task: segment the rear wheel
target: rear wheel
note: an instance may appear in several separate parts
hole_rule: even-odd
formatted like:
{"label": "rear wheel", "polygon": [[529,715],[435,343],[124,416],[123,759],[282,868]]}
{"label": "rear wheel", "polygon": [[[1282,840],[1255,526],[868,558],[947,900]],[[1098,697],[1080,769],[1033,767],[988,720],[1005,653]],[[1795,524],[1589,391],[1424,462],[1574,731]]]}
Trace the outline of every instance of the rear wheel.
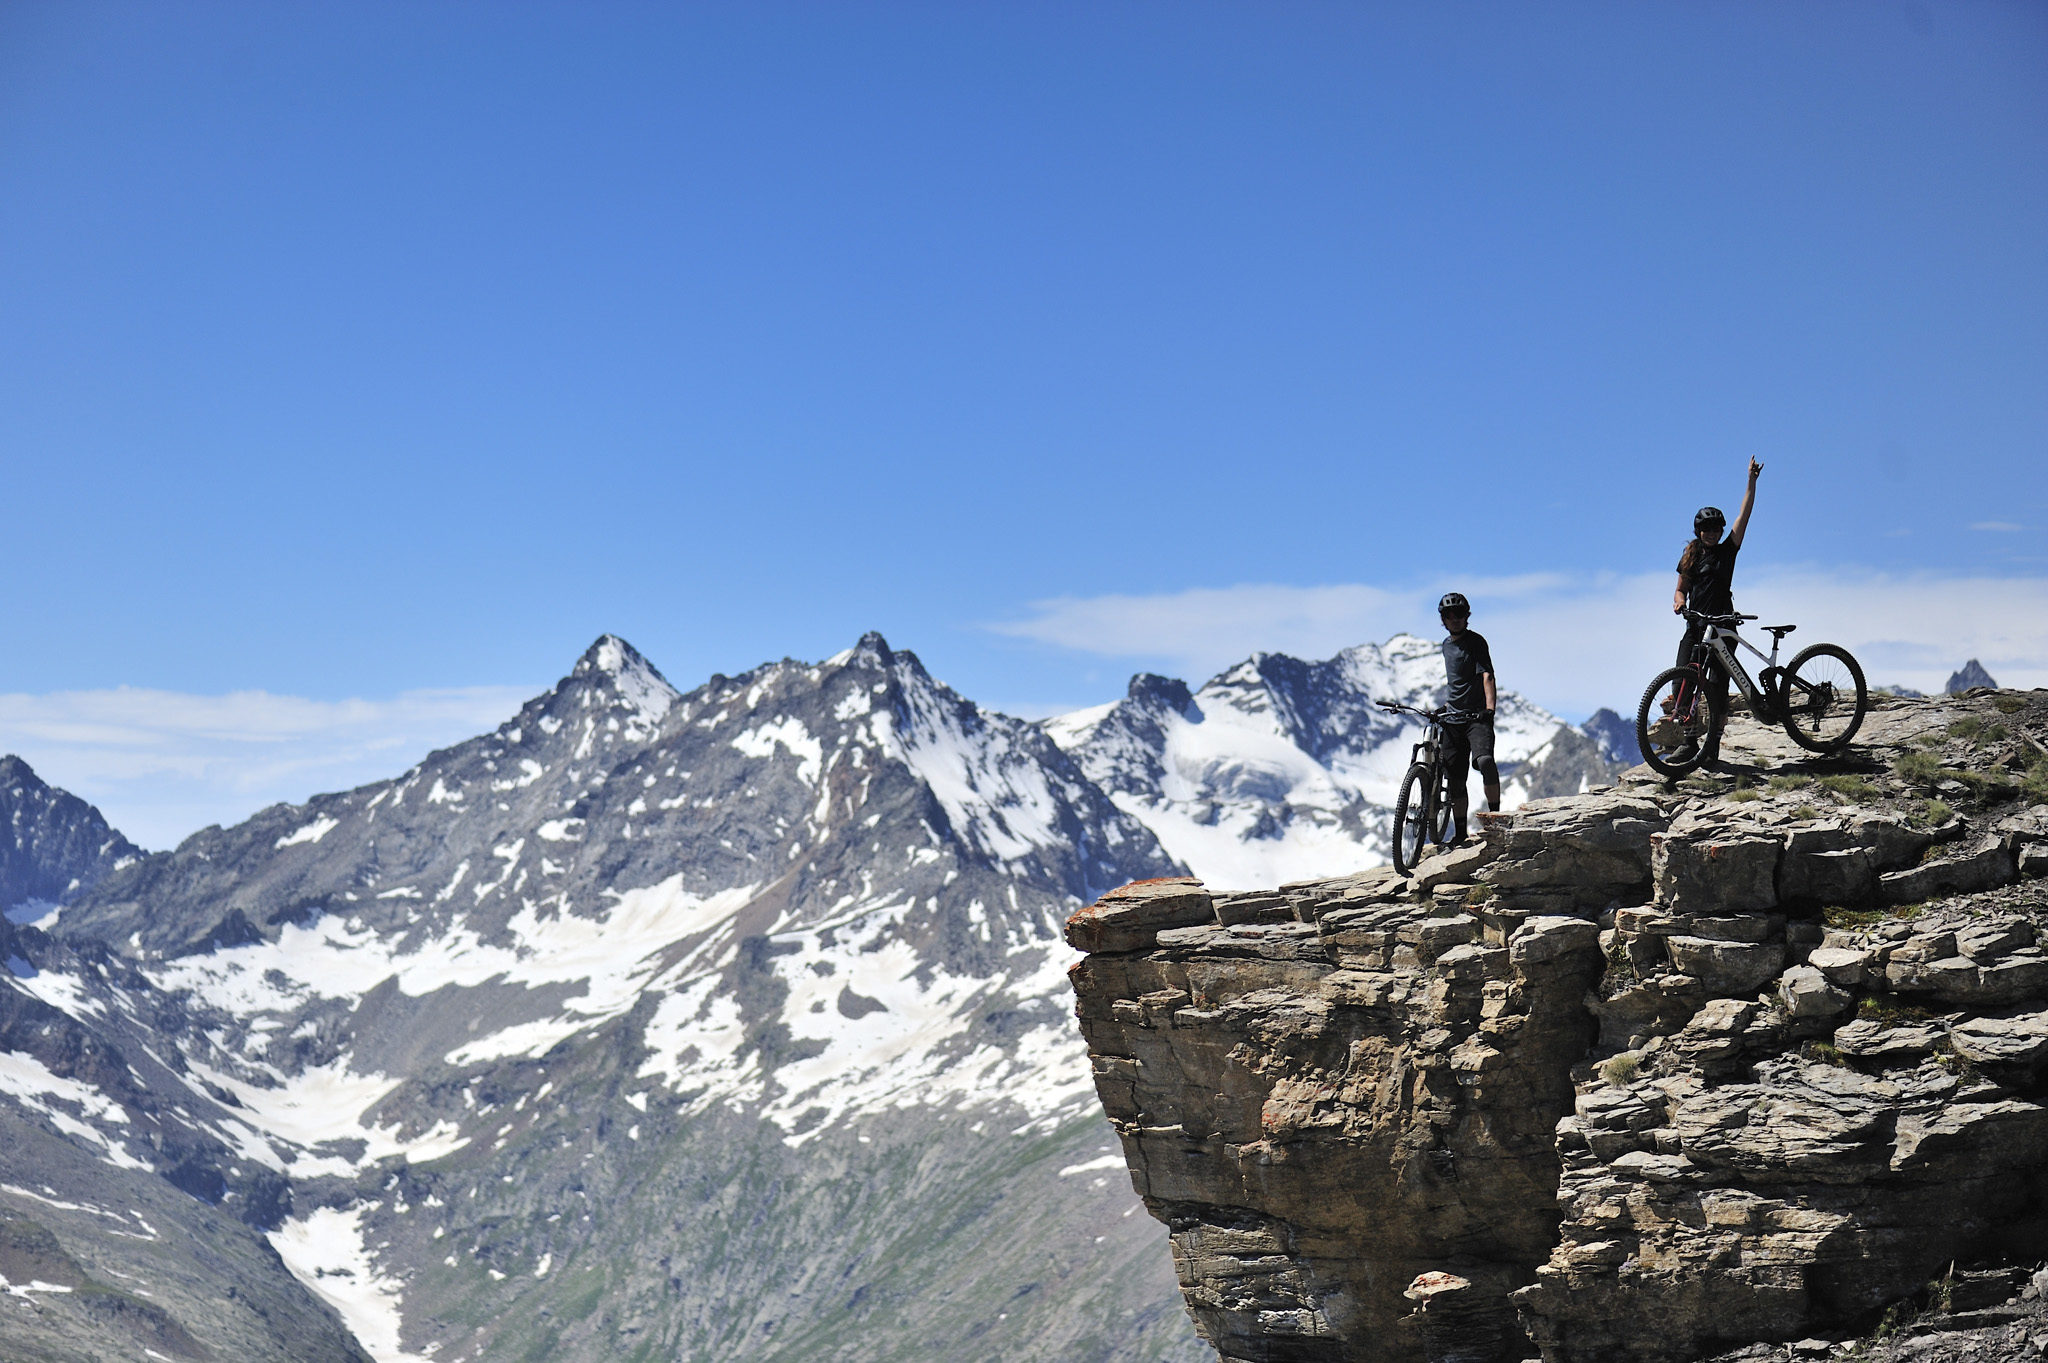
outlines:
{"label": "rear wheel", "polygon": [[1689,666],[1669,668],[1656,676],[1645,690],[1636,717],[1636,738],[1645,762],[1656,772],[1671,778],[1679,777],[1699,766],[1711,735],[1713,717],[1699,670]]}
{"label": "rear wheel", "polygon": [[1847,650],[1832,644],[1818,644],[1800,653],[1787,668],[1783,684],[1785,732],[1798,744],[1814,752],[1835,752],[1846,746],[1858,730],[1868,709],[1868,695],[1861,667]]}
{"label": "rear wheel", "polygon": [[1392,852],[1396,871],[1404,875],[1410,873],[1422,858],[1423,849],[1430,840],[1437,817],[1430,768],[1418,762],[1407,771],[1400,786],[1392,832]]}

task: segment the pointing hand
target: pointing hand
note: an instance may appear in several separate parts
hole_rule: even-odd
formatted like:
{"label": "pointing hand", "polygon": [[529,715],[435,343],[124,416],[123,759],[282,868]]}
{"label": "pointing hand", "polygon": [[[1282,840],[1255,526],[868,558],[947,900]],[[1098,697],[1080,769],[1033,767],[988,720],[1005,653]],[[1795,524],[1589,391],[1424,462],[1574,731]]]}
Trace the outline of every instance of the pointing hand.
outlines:
{"label": "pointing hand", "polygon": [[1748,477],[1750,482],[1754,483],[1760,474],[1762,467],[1761,463],[1757,459],[1752,458],[1749,464]]}

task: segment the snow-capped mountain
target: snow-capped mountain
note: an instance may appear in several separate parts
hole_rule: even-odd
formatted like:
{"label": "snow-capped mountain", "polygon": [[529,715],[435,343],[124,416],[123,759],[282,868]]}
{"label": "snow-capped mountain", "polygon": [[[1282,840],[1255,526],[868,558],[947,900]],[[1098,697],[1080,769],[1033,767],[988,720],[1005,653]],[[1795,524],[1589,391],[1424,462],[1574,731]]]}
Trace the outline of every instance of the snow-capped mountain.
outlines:
{"label": "snow-capped mountain", "polygon": [[[1444,705],[1444,673],[1439,645],[1405,633],[1381,645],[1364,644],[1317,663],[1276,654],[1257,654],[1191,691],[1180,681],[1147,674],[1134,678],[1124,700],[1043,721],[1043,728],[1124,811],[1152,831],[1163,847],[1216,889],[1244,889],[1341,874],[1387,861],[1393,807],[1422,727],[1416,720],[1379,709],[1377,701],[1391,700],[1426,708]],[[1588,737],[1509,690],[1498,696],[1495,752],[1504,776],[1503,802],[1508,808],[1558,785],[1604,781],[1610,769]],[[1482,802],[1477,776],[1470,781],[1474,808]]]}
{"label": "snow-capped mountain", "polygon": [[[303,1284],[299,1310],[341,1322],[378,1363],[518,1357],[804,1359],[1174,1359],[1198,1357],[1157,1224],[1138,1213],[1069,1018],[1063,916],[1116,883],[1182,869],[1036,726],[978,710],[873,635],[824,664],[777,663],[680,694],[620,639],[601,638],[563,681],[492,733],[435,754],[397,779],[264,812],[107,875],[46,933],[16,929],[9,1006],[63,1019],[73,1044],[24,1048],[0,1082],[10,1120],[65,1148],[77,1177],[60,1184],[0,1153],[0,1210],[32,1217],[74,1258],[114,1266],[160,1296],[165,1268],[124,1241],[160,1211],[126,1184],[181,1187],[229,1245],[275,1249],[297,1284],[248,1266],[224,1274],[241,1296]],[[346,1334],[296,1349],[219,1332],[193,1291],[163,1311],[200,1346],[246,1358],[350,1357]]]}
{"label": "snow-capped mountain", "polygon": [[[64,819],[17,818],[11,865],[64,900],[57,916],[0,927],[0,1338],[28,1357],[145,1356],[434,1363],[505,1358],[805,1360],[1192,1360],[1206,1357],[1181,1308],[1161,1230],[1132,1195],[1071,1021],[1060,920],[1115,884],[1192,868],[1224,887],[1375,865],[1414,729],[1372,702],[1441,698],[1436,646],[1406,636],[1317,663],[1261,654],[1201,687],[1141,676],[1119,703],[1036,725],[978,709],[873,634],[823,664],[782,661],[680,693],[621,639],[601,637],[563,680],[493,731],[432,755],[399,777],[199,832],[171,853],[139,855],[87,807],[24,776],[7,786],[16,809],[66,811]],[[1506,694],[1499,748],[1517,790],[1607,771],[1595,739]]]}

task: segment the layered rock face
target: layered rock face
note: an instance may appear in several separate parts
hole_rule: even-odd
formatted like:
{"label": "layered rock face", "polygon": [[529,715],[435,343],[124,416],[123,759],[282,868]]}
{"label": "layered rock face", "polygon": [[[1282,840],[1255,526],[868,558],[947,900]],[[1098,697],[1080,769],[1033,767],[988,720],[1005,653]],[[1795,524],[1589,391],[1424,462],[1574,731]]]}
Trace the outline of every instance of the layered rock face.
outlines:
{"label": "layered rock face", "polygon": [[1071,973],[1100,1093],[1148,1209],[1170,1228],[1175,1264],[1196,1326],[1226,1360],[1516,1360],[1537,1354],[1556,1363],[1678,1363],[1757,1341],[1846,1340],[1924,1306],[1955,1307],[1961,1280],[2000,1300],[2048,1250],[2048,885],[2048,692],[1895,703],[1873,715],[1855,752],[1822,765],[1754,726],[1738,726],[1724,746],[1741,776],[1667,785],[1640,768],[1620,785],[1490,818],[1483,844],[1426,862],[1411,879],[1380,871],[1255,894],[1211,895],[1193,880],[1139,882],[1074,915],[1067,934],[1088,955]]}

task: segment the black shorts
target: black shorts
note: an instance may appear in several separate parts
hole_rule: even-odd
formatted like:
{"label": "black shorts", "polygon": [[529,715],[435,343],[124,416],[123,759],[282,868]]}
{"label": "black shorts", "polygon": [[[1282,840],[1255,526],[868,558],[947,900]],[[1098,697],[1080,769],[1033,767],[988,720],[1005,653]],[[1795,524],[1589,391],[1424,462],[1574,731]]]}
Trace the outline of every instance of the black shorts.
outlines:
{"label": "black shorts", "polygon": [[1469,760],[1474,769],[1481,769],[1480,763],[1492,763],[1494,756],[1494,730],[1492,722],[1483,719],[1460,724],[1443,725],[1445,768],[1451,773],[1454,785],[1462,786],[1465,766]]}

